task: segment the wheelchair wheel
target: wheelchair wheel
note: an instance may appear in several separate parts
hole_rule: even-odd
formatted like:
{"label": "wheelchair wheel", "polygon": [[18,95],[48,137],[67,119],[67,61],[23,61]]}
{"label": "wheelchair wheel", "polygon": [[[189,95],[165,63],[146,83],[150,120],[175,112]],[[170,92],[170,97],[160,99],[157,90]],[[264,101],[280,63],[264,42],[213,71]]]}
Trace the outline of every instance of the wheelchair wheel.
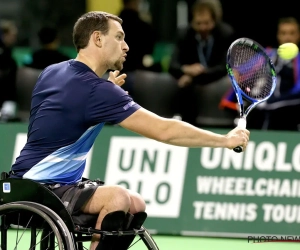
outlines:
{"label": "wheelchair wheel", "polygon": [[[158,246],[157,245],[152,237],[148,231],[143,227],[141,228],[145,230],[145,232],[144,233],[140,235],[135,237],[135,239],[129,248],[131,250],[142,250],[146,249],[151,250],[159,250]],[[143,243],[141,246],[141,242]],[[143,245],[145,246],[142,246]]]}
{"label": "wheelchair wheel", "polygon": [[10,204],[0,205],[1,231],[1,250],[12,250],[16,249],[29,250],[68,250],[67,245],[59,230],[53,220],[46,213],[35,207],[22,204]]}
{"label": "wheelchair wheel", "polygon": [[[148,231],[147,231],[144,227],[140,228],[144,230],[143,234],[140,234],[136,236],[131,245],[128,249],[131,250],[160,250],[152,237]],[[84,240],[84,245],[82,240],[76,241],[76,236],[75,238],[75,242],[77,242],[77,249],[80,250],[88,250],[90,245],[90,241],[88,240]]]}

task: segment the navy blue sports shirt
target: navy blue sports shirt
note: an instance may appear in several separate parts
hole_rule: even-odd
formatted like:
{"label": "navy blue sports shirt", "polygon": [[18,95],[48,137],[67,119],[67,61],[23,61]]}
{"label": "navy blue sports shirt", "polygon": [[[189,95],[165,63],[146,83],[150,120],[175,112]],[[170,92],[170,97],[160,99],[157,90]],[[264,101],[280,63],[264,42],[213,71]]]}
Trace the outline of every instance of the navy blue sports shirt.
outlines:
{"label": "navy blue sports shirt", "polygon": [[140,108],[122,88],[109,81],[100,78],[86,65],[80,62],[73,60],[69,60],[61,63],[52,65],[46,68],[40,75],[32,94],[31,110],[28,131],[28,137],[27,142],[12,167],[11,178],[22,178],[31,179],[46,184],[59,183],[63,185],[72,184],[79,182],[84,171],[87,155],[93,144],[97,136],[106,122],[116,124],[121,122]]}

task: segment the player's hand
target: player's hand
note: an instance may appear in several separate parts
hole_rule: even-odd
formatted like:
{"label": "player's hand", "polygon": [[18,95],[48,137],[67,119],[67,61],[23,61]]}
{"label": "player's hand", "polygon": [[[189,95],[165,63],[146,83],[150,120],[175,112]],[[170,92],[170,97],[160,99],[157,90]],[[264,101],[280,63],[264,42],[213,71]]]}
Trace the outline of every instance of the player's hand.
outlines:
{"label": "player's hand", "polygon": [[187,86],[191,84],[192,82],[192,77],[188,75],[185,75],[181,76],[178,80],[178,87],[182,88]]}
{"label": "player's hand", "polygon": [[197,76],[201,74],[205,71],[205,67],[202,64],[198,63],[193,63],[195,64],[188,65],[184,65],[182,66],[182,70],[184,73],[193,77]]}
{"label": "player's hand", "polygon": [[246,129],[245,129],[237,127],[236,128],[232,130],[226,135],[227,141],[227,145],[226,147],[230,149],[233,149],[239,146],[243,146],[243,150],[244,152],[246,148],[249,140],[250,132]]}
{"label": "player's hand", "polygon": [[116,70],[114,71],[113,72],[111,71],[109,72],[109,76],[108,80],[119,86],[122,86],[125,82],[125,78],[128,76],[125,74],[118,75],[120,74],[120,71]]}

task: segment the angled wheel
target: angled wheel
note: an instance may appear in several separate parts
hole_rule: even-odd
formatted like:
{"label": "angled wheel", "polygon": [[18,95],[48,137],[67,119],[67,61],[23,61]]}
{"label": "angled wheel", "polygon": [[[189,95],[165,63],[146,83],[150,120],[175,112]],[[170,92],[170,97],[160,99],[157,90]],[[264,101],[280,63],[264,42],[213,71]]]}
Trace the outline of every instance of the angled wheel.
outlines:
{"label": "angled wheel", "polygon": [[0,206],[1,230],[1,250],[9,250],[13,249],[26,250],[69,250],[66,243],[54,221],[46,213],[35,207],[27,205],[14,203],[15,204],[10,203]]}
{"label": "angled wheel", "polygon": [[146,249],[151,250],[159,250],[159,249],[157,245],[154,240],[150,234],[147,230],[147,229],[143,227],[141,228],[145,230],[144,233],[140,235],[135,237],[135,239],[132,244],[129,248],[131,250],[142,250]]}
{"label": "angled wheel", "polygon": [[[152,237],[148,231],[147,231],[144,227],[140,228],[144,230],[143,234],[140,234],[136,236],[131,245],[128,249],[131,250],[159,250],[158,246],[157,245]],[[84,243],[77,241],[78,246],[78,250],[88,250],[90,245],[90,241],[88,240],[89,241],[84,241]]]}

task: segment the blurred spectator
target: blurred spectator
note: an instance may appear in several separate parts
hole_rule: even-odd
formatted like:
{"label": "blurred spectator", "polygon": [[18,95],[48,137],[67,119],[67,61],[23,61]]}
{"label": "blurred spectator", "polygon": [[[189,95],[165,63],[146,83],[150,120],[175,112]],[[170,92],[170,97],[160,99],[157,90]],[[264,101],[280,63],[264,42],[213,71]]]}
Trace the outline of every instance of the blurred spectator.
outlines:
{"label": "blurred spectator", "polygon": [[17,64],[15,60],[12,55],[12,51],[13,47],[16,42],[17,38],[17,33],[18,31],[16,26],[13,22],[9,21],[0,21],[0,102],[1,114],[0,116],[2,121],[7,120],[14,118],[16,110],[16,82]]}
{"label": "blurred spectator", "polygon": [[178,81],[178,86],[181,88],[177,103],[177,108],[182,117],[181,119],[195,125],[197,113],[197,105],[195,101],[195,86],[208,84],[217,81],[226,75],[226,56],[227,50],[234,38],[235,33],[232,27],[228,24],[222,21],[222,8],[221,3],[217,0],[197,0],[192,7],[192,18],[190,26],[182,32],[181,31],[171,59],[169,71]]}
{"label": "blurred spectator", "polygon": [[[277,48],[265,48],[271,58],[275,66],[277,74],[277,86],[272,96],[266,102],[261,104],[249,114],[248,121],[248,129],[254,129],[281,130],[286,130],[295,131],[299,130],[300,118],[299,114],[300,112],[300,53],[294,60],[282,60],[277,54]],[[277,36],[278,46],[284,43],[292,42],[299,46],[300,38],[300,26],[297,20],[292,17],[279,19],[277,31]],[[223,104],[228,103],[224,106],[235,108],[236,98],[233,90],[230,92],[223,101]]]}
{"label": "blurred spectator", "polygon": [[[300,53],[294,60],[282,60],[277,54],[277,48],[273,49],[267,49],[273,61],[276,66],[276,70],[278,75],[277,80],[277,85],[273,95],[271,97],[267,102],[265,107],[266,115],[263,126],[264,129],[273,130],[290,130],[294,131],[298,130],[298,126],[300,123],[300,116],[298,115],[300,112]],[[280,19],[278,24],[277,37],[278,45],[289,42],[297,44],[299,47],[300,37],[300,27],[298,21],[292,17]]]}
{"label": "blurred spectator", "polygon": [[123,8],[119,15],[119,16],[123,21],[122,27],[126,35],[125,40],[129,47],[129,51],[124,64],[123,72],[127,72],[134,71],[138,69],[159,70],[155,69],[155,65],[152,56],[156,40],[155,37],[155,33],[150,23],[143,20],[140,16],[139,8],[142,0],[123,0]]}
{"label": "blurred spectator", "polygon": [[31,63],[25,65],[30,67],[33,68],[39,69],[43,69],[52,64],[58,63],[67,60],[71,59],[70,58],[62,53],[58,50],[60,44],[58,36],[58,32],[55,28],[47,27],[42,27],[38,33],[39,40],[42,47],[42,48],[36,51],[32,54],[32,59]]}

